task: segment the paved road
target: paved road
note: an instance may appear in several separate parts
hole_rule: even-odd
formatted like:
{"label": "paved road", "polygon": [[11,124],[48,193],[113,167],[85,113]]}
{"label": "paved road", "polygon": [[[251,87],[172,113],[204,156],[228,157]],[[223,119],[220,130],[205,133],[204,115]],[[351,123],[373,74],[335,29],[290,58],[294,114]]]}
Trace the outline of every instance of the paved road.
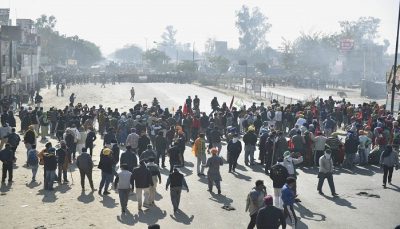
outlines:
{"label": "paved road", "polygon": [[[207,181],[198,177],[194,168],[195,161],[188,146],[185,152],[188,166],[181,170],[186,176],[190,189],[189,193],[183,192],[181,202],[182,213],[173,214],[169,193],[164,190],[168,170],[162,170],[162,184],[158,187],[157,206],[138,215],[136,197],[132,195],[127,207],[133,213],[121,219],[118,194],[113,191],[111,195],[102,197],[95,193],[82,194],[79,182],[79,173],[76,169],[72,173],[74,184],[57,186],[55,194],[42,191],[42,185],[29,185],[31,171],[22,167],[25,157],[23,144],[18,149],[17,157],[19,158],[15,172],[15,183],[10,187],[2,186],[0,200],[0,221],[5,228],[31,228],[41,226],[48,228],[103,228],[107,227],[126,228],[133,226],[145,229],[147,224],[158,223],[164,228],[246,228],[249,220],[248,213],[244,212],[246,196],[258,178],[265,181],[268,193],[273,193],[271,180],[263,172],[260,166],[249,167],[243,166],[243,152],[239,160],[238,174],[234,175],[227,172],[227,165],[222,166],[222,196],[207,193]],[[395,171],[393,185],[384,191],[381,186],[381,171],[375,167],[358,167],[353,174],[342,170],[336,170],[334,178],[339,198],[334,199],[329,196],[319,196],[316,190],[316,168],[298,169],[298,192],[302,201],[294,207],[299,218],[298,228],[391,228],[400,223],[398,207],[400,203],[400,175]],[[68,102],[68,97],[73,91],[77,96],[76,101],[93,105],[101,104],[126,110],[133,105],[129,100],[129,90],[133,84],[107,85],[107,89],[101,89],[99,85],[75,86],[67,90],[64,97],[55,97],[55,89],[43,91],[45,106],[64,107]],[[201,98],[201,109],[209,109],[209,102],[216,95],[221,102],[230,102],[231,96],[222,94],[192,85],[180,84],[135,84],[137,99],[149,103],[155,96],[168,107],[181,105],[187,96],[196,94]],[[363,197],[355,194],[363,191],[379,195],[380,198]],[[99,183],[100,171],[96,167],[93,176],[96,187]],[[233,211],[227,211],[221,208],[225,204],[229,204],[237,209]],[[100,148],[96,146],[94,158],[98,162]],[[327,184],[324,185],[324,193],[330,193]],[[44,170],[40,169],[37,177],[42,178]],[[226,158],[226,147],[223,147],[222,156]],[[98,140],[95,145],[100,146],[102,142]],[[42,143],[38,148],[43,148]]]}

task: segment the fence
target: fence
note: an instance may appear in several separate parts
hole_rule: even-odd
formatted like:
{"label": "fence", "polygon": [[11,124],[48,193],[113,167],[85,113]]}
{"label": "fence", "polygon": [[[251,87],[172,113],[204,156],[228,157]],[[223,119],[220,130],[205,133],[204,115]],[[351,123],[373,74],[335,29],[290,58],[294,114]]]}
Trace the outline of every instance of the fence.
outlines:
{"label": "fence", "polygon": [[230,84],[220,84],[220,87],[222,87],[226,89],[232,90],[251,95],[258,97],[262,99],[266,99],[271,102],[276,99],[280,104],[285,105],[291,104],[295,104],[299,102],[303,102],[302,100],[295,98],[282,95],[271,92],[263,91],[256,93],[251,89],[251,87],[247,89],[240,85]]}

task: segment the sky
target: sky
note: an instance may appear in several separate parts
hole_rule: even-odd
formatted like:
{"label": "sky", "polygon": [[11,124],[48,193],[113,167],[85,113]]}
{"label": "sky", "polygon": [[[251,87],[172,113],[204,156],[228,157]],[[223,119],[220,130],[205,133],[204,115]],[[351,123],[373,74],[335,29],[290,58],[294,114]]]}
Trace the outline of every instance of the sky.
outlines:
{"label": "sky", "polygon": [[195,43],[195,50],[204,52],[204,43],[209,38],[228,41],[228,48],[237,48],[239,34],[235,24],[236,17],[235,13],[244,4],[250,7],[259,7],[272,25],[267,37],[270,46],[276,48],[280,47],[283,37],[287,40],[294,40],[303,32],[307,33],[322,32],[327,34],[339,31],[338,21],[347,20],[355,20],[363,16],[371,16],[382,19],[379,31],[380,37],[378,41],[382,43],[384,38],[390,41],[389,53],[394,53],[398,13],[398,0],[248,0],[244,1],[236,0],[0,0],[0,8],[11,8],[11,19],[22,18],[37,19],[41,14],[54,15],[57,19],[56,28],[59,32],[68,36],[77,35],[82,38],[96,43],[101,49],[103,55],[107,55],[127,44],[136,44],[144,48],[153,48],[156,42],[161,42],[161,35],[167,25],[173,25],[178,32],[176,37],[178,42],[187,43]]}

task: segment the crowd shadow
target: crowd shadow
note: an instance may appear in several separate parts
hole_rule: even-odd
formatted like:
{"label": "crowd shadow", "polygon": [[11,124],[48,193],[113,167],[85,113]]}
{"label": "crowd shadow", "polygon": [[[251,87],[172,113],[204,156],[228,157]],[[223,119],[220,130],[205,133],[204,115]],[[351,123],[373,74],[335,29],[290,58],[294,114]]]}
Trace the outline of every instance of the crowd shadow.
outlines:
{"label": "crowd shadow", "polygon": [[89,194],[86,194],[85,191],[82,191],[80,196],[77,198],[78,200],[79,201],[85,204],[86,204],[90,203],[94,201],[94,197],[93,192],[89,192]]}
{"label": "crowd shadow", "polygon": [[1,183],[0,190],[1,193],[5,193],[9,191],[10,191],[10,190],[12,186],[12,182],[10,182],[6,184],[5,183]]}
{"label": "crowd shadow", "polygon": [[309,166],[305,167],[307,166],[301,166],[303,167],[298,167],[298,169],[307,174],[313,174],[317,175],[319,171],[318,167]]}
{"label": "crowd shadow", "polygon": [[262,165],[256,165],[258,164],[251,166],[250,167],[253,172],[261,173],[265,173],[264,166]]}
{"label": "crowd shadow", "polygon": [[[296,229],[308,229],[309,227],[302,221],[300,220],[302,219],[299,219],[297,220]],[[288,225],[287,228],[289,227],[289,224],[286,225]],[[290,220],[289,221],[290,223]]]}
{"label": "crowd shadow", "polygon": [[39,190],[37,195],[43,195],[42,202],[45,203],[52,203],[56,201],[58,199],[56,195],[55,196],[55,191],[53,190],[54,191],[50,191],[42,189],[40,190]]}
{"label": "crowd shadow", "polygon": [[179,223],[185,224],[186,225],[190,225],[192,222],[194,218],[194,215],[191,215],[190,217],[184,212],[180,210],[179,211],[174,213],[173,215],[171,214],[170,213],[170,217],[175,221]]}
{"label": "crowd shadow", "polygon": [[163,196],[157,192],[156,191],[155,200],[157,201],[161,201],[159,200],[163,199]]}
{"label": "crowd shadow", "polygon": [[65,193],[70,190],[71,190],[71,189],[70,185],[66,184],[61,184],[57,187],[57,191],[59,191],[61,193]]}
{"label": "crowd shadow", "polygon": [[33,181],[35,182],[30,182],[25,184],[25,186],[31,189],[33,189],[41,185],[43,183],[39,182]]}
{"label": "crowd shadow", "polygon": [[208,178],[207,180],[206,176],[200,176],[198,180],[199,181],[202,183],[207,184],[208,184]]}
{"label": "crowd shadow", "polygon": [[131,226],[135,225],[138,221],[138,215],[133,215],[129,210],[125,213],[127,214],[123,214],[119,216],[117,216],[117,219],[120,223]]}
{"label": "crowd shadow", "polygon": [[247,181],[251,181],[252,179],[252,177],[245,175],[235,171],[236,172],[232,172],[232,173],[235,177],[236,178]]}
{"label": "crowd shadow", "polygon": [[394,190],[392,191],[400,192],[400,187],[396,185],[392,184],[390,186],[390,183],[387,187],[387,189]]}
{"label": "crowd shadow", "polygon": [[144,211],[139,211],[137,215],[138,216],[137,218],[139,222],[145,223],[151,225],[155,224],[156,223],[167,216],[167,214],[165,210],[161,210],[159,207],[155,206],[156,207],[152,207]]}
{"label": "crowd shadow", "polygon": [[242,165],[238,164],[237,163],[236,169],[243,171],[248,171],[246,167]]}
{"label": "crowd shadow", "polygon": [[181,172],[186,176],[192,175],[193,173],[193,171],[189,169],[188,169],[185,167],[181,167],[179,168],[180,172]]}
{"label": "crowd shadow", "polygon": [[104,207],[109,208],[115,208],[117,205],[118,204],[114,201],[116,200],[106,195],[103,195],[103,200],[99,201],[103,204]]}
{"label": "crowd shadow", "polygon": [[194,167],[194,163],[186,161],[185,162],[185,166],[188,167]]}
{"label": "crowd shadow", "polygon": [[352,203],[345,199],[340,197],[341,196],[333,197],[324,195],[322,196],[331,201],[332,201],[336,204],[340,206],[347,207],[351,209],[358,209],[352,205]]}
{"label": "crowd shadow", "polygon": [[299,212],[301,218],[303,218],[309,220],[321,222],[326,220],[326,216],[322,214],[313,212],[299,203],[298,202],[295,206],[294,204],[294,209],[298,212]]}
{"label": "crowd shadow", "polygon": [[212,192],[211,193],[211,197],[209,199],[215,202],[219,203],[223,205],[231,205],[232,202],[233,204],[233,200],[231,198],[227,197],[224,195],[219,195]]}

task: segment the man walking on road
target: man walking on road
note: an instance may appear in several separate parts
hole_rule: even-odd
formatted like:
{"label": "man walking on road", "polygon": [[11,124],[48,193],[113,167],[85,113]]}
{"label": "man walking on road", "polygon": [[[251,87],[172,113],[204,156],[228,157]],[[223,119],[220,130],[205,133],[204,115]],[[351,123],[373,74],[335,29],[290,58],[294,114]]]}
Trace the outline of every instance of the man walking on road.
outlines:
{"label": "man walking on road", "polygon": [[180,173],[177,167],[174,167],[173,171],[169,176],[167,180],[166,186],[166,190],[168,190],[168,187],[171,186],[170,192],[171,200],[173,207],[174,212],[177,212],[179,209],[180,200],[182,188],[184,186],[187,190],[189,193],[189,189],[183,174]]}
{"label": "man walking on road", "polygon": [[285,183],[288,176],[288,172],[286,168],[283,164],[283,160],[282,158],[278,158],[278,163],[276,164],[271,167],[270,178],[271,178],[273,182],[274,194],[274,203],[275,207],[282,209],[283,208],[281,198],[281,190]]}
{"label": "man walking on road", "polygon": [[295,196],[294,192],[293,190],[296,185],[296,179],[292,177],[288,177],[286,183],[283,187],[281,191],[282,198],[284,211],[285,215],[285,218],[289,217],[291,222],[291,225],[293,229],[296,227],[297,222],[297,218],[293,207]]}
{"label": "man walking on road", "polygon": [[114,186],[116,190],[118,189],[119,196],[120,200],[122,214],[125,214],[127,210],[127,205],[129,197],[129,193],[131,189],[130,187],[131,185],[133,191],[134,187],[134,182],[132,173],[126,169],[126,164],[121,164],[121,172],[119,172],[116,178]]}
{"label": "man walking on road", "polygon": [[331,193],[334,197],[338,195],[335,191],[335,188],[333,180],[333,161],[331,157],[331,152],[328,148],[328,150],[326,150],[324,155],[319,158],[319,171],[318,176],[319,180],[317,190],[318,190],[320,195],[324,195],[323,191],[322,193],[322,188],[325,178],[328,180],[329,188],[330,186]]}
{"label": "man walking on road", "polygon": [[157,183],[161,184],[161,178],[160,169],[158,165],[154,163],[154,158],[150,158],[147,167],[151,174],[153,183],[154,184],[149,187],[149,203],[151,206],[155,206],[155,197],[156,193]]}
{"label": "man walking on road", "polygon": [[257,180],[255,184],[256,185],[250,192],[247,197],[246,206],[246,212],[249,211],[250,215],[250,221],[248,225],[247,229],[252,229],[255,227],[258,210],[262,207],[263,207],[264,201],[264,197],[266,194],[266,187],[264,186],[264,182],[261,180]]}
{"label": "man walking on road", "polygon": [[264,202],[265,206],[261,208],[258,212],[258,214],[256,220],[257,229],[278,229],[282,224],[282,229],[286,229],[286,223],[284,215],[281,209],[278,208],[273,206],[273,197],[270,195],[268,195],[264,197]]}
{"label": "man walking on road", "polygon": [[[250,161],[250,165],[254,165],[254,153],[257,141],[257,135],[253,132],[255,132],[255,130],[254,126],[250,126],[248,129],[247,133],[243,136],[243,141],[245,145],[245,163],[248,167],[249,165],[249,161]],[[250,160],[249,159],[250,156]]]}
{"label": "man walking on road", "polygon": [[197,171],[197,175],[200,176],[204,176],[204,168],[202,165],[206,164],[206,152],[205,154],[206,148],[206,144],[205,137],[204,133],[200,133],[198,138],[195,141],[193,146],[192,151],[194,155],[197,159],[197,167],[196,165]]}
{"label": "man walking on road", "polygon": [[223,164],[223,162],[222,158],[218,156],[218,149],[216,148],[212,148],[211,150],[212,156],[207,161],[206,165],[203,166],[208,168],[207,176],[208,180],[208,191],[212,193],[213,184],[214,182],[218,190],[218,194],[221,194],[221,188],[220,183],[222,180],[220,172],[220,168]]}
{"label": "man walking on road", "polygon": [[82,148],[82,154],[81,154],[77,157],[77,161],[76,164],[79,169],[80,174],[82,191],[85,191],[85,176],[88,178],[89,182],[92,192],[94,192],[95,191],[93,183],[92,176],[93,163],[91,155],[88,154],[86,148]]}
{"label": "man walking on road", "polygon": [[143,206],[147,208],[149,207],[148,198],[149,187],[154,185],[153,184],[152,178],[151,176],[151,172],[148,170],[144,161],[140,161],[140,165],[139,167],[134,169],[133,172],[133,184],[135,184],[136,190],[136,195],[138,203],[138,210],[142,212],[142,199],[143,193],[145,197],[144,201]]}

